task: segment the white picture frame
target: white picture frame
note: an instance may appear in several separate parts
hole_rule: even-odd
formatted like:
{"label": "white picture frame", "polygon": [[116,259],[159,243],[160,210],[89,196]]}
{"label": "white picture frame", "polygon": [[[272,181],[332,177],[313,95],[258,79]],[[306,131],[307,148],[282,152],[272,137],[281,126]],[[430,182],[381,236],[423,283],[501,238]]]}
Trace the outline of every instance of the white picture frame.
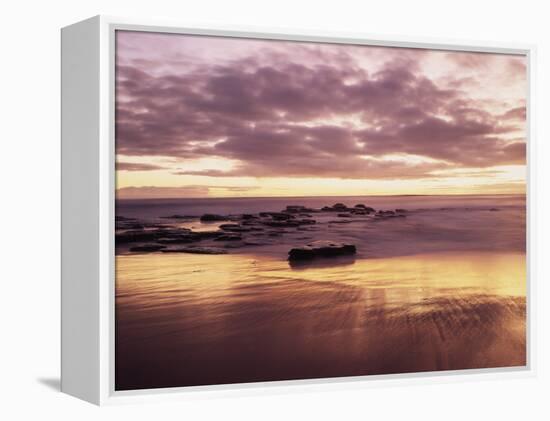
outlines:
{"label": "white picture frame", "polygon": [[[536,372],[535,340],[535,301],[531,299],[537,286],[531,276],[533,264],[532,241],[532,211],[534,204],[532,185],[533,164],[530,158],[533,153],[533,87],[535,47],[531,45],[516,45],[445,40],[389,38],[360,34],[314,32],[310,31],[248,28],[227,25],[223,27],[186,25],[177,22],[98,16],[63,28],[61,32],[62,59],[62,321],[61,391],[98,405],[173,399],[185,399],[215,395],[232,396],[269,393],[276,388],[278,394],[299,391],[375,387],[390,384],[411,384],[533,376]],[[115,180],[114,135],[114,34],[116,30],[129,30],[283,40],[322,42],[515,54],[525,54],[528,62],[527,133],[527,366],[515,368],[470,370],[350,377],[332,379],[300,380],[245,384],[204,386],[132,391],[114,391],[114,202]]]}

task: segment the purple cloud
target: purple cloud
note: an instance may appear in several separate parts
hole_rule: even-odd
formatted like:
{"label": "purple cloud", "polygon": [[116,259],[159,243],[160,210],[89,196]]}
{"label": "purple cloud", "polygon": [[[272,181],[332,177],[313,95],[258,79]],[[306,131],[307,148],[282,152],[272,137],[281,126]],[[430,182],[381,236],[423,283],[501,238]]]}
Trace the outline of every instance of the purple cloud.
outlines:
{"label": "purple cloud", "polygon": [[165,169],[166,167],[161,166],[152,164],[142,163],[121,162],[117,162],[116,167],[117,171],[151,171]]}
{"label": "purple cloud", "polygon": [[[471,85],[473,76],[459,74],[442,84],[422,71],[418,61],[430,53],[425,50],[392,49],[389,60],[383,60],[371,69],[361,64],[360,57],[345,53],[349,47],[331,46],[321,48],[322,62],[312,56],[316,48],[297,43],[287,49],[247,55],[243,53],[233,60],[189,61],[182,57],[168,69],[158,71],[161,62],[121,56],[117,68],[116,149],[120,156],[159,156],[186,159],[223,156],[239,163],[233,170],[175,171],[180,174],[216,176],[283,176],[365,178],[392,178],[429,177],[431,172],[439,169],[521,164],[525,163],[525,140],[522,132],[525,119],[525,107],[514,103],[504,112],[487,107],[464,91],[464,79]],[[491,54],[450,52],[443,55],[449,62],[466,70],[477,69],[487,72],[494,58]],[[521,58],[511,56],[506,68],[507,76],[524,77]],[[387,156],[398,154],[421,156],[420,161],[388,160]],[[381,49],[377,47],[375,57],[381,56]],[[186,45],[192,43],[192,37],[187,37]],[[314,65],[303,58],[310,56]],[[395,50],[403,50],[402,58]]]}

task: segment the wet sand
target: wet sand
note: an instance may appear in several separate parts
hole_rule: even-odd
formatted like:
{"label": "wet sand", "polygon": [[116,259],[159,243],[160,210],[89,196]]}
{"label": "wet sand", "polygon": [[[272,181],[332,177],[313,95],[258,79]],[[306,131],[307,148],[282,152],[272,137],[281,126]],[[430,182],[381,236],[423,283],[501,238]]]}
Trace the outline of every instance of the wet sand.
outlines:
{"label": "wet sand", "polygon": [[239,254],[217,255],[181,255],[157,254],[117,256],[116,307],[116,390],[349,376],[477,368],[521,366],[526,363],[525,292],[525,253],[478,252],[474,253],[440,253],[372,259],[331,259],[330,263],[289,266],[288,262],[268,256]]}

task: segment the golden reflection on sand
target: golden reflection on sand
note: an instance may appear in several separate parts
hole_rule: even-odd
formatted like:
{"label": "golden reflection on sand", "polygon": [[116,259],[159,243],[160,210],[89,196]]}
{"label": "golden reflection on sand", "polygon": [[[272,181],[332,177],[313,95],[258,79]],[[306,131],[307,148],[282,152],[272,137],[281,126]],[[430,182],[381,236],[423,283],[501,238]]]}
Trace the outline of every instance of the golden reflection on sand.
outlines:
{"label": "golden reflection on sand", "polygon": [[453,369],[525,365],[525,255],[510,253],[470,253],[421,255],[380,259],[334,260],[293,267],[288,262],[265,257],[238,255],[147,254],[117,257],[116,298],[116,389],[193,385]]}

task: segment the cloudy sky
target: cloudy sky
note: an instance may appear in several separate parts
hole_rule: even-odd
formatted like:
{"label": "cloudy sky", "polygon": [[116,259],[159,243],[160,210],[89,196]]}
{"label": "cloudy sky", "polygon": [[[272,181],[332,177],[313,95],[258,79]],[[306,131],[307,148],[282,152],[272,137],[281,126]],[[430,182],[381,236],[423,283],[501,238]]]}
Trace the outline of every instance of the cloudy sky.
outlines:
{"label": "cloudy sky", "polygon": [[290,196],[310,195],[523,193],[525,189],[525,148],[526,60],[522,56],[396,48],[256,40],[123,31],[117,31],[116,117],[117,187],[119,197]]}

